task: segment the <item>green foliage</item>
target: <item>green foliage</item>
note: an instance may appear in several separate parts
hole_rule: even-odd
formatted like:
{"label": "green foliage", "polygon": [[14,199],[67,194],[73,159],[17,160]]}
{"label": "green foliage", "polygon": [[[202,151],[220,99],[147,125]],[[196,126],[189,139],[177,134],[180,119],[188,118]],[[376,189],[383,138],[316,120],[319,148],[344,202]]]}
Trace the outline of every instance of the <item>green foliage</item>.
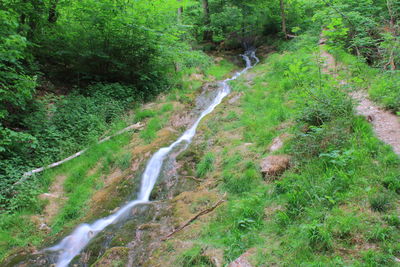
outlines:
{"label": "green foliage", "polygon": [[377,101],[383,104],[387,108],[395,112],[400,112],[400,73],[396,72],[391,73],[386,73],[381,75],[374,79],[369,90],[369,93],[373,100]]}
{"label": "green foliage", "polygon": [[33,91],[36,85],[36,78],[33,76],[27,75],[23,64],[28,56],[27,48],[28,44],[27,40],[17,32],[18,26],[16,18],[10,13],[2,10],[0,13],[0,122],[2,123],[10,121],[11,114],[25,105],[32,97]]}

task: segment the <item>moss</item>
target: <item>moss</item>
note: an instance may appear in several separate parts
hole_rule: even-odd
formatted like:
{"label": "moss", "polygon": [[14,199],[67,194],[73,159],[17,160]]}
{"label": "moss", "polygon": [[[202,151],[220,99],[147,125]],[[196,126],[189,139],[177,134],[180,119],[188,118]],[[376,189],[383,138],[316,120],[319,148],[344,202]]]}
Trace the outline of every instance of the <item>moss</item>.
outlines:
{"label": "moss", "polygon": [[114,247],[112,248],[107,250],[103,256],[90,266],[97,267],[122,267],[127,265],[129,258],[128,259],[129,253],[129,249],[125,247]]}

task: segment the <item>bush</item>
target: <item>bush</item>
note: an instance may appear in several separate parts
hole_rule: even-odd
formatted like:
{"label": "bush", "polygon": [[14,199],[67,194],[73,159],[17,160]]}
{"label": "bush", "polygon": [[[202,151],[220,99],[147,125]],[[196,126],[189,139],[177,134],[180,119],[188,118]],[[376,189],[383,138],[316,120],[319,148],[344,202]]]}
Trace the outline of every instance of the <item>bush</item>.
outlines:
{"label": "bush", "polygon": [[327,123],[339,117],[348,118],[352,116],[354,110],[352,101],[346,94],[334,88],[324,89],[307,90],[307,95],[302,108],[297,117],[297,121],[305,123],[311,126],[320,126],[325,123]]}
{"label": "bush", "polygon": [[[125,107],[135,101],[142,101],[145,97],[143,93],[139,91],[132,85],[129,86],[118,83],[108,83],[110,84],[102,83],[98,83],[88,86],[86,89],[80,90],[83,95],[104,99],[104,97],[110,99],[115,99],[113,100],[123,103]],[[146,96],[149,97],[151,96]]]}
{"label": "bush", "polygon": [[[299,126],[303,128],[299,130],[292,140],[291,149],[296,159],[300,162],[316,156],[323,156],[332,158],[334,156],[331,151],[341,151],[345,148],[349,141],[349,137],[352,130],[352,122],[349,120],[340,118],[318,127]],[[339,155],[341,160],[345,160],[344,155]],[[306,132],[304,134],[304,128]]]}

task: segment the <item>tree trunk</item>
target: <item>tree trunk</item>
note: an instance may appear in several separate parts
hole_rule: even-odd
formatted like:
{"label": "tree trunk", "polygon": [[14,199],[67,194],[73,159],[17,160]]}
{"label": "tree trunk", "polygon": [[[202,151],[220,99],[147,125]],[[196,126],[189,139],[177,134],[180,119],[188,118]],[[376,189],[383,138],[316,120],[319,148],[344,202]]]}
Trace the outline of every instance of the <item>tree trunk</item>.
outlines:
{"label": "tree trunk", "polygon": [[[398,35],[397,34],[396,26],[396,22],[393,10],[392,9],[392,2],[389,0],[387,0],[387,7],[389,14],[390,18],[389,25],[390,29],[390,33],[394,36]],[[393,46],[390,53],[388,65],[390,65],[391,69],[392,70],[396,70],[396,65],[394,61],[394,52],[395,48]]]}
{"label": "tree trunk", "polygon": [[285,39],[288,39],[287,31],[286,26],[285,8],[284,4],[284,0],[280,0],[281,20],[282,18],[282,31],[284,35]]}
{"label": "tree trunk", "polygon": [[51,23],[56,23],[58,16],[57,7],[59,0],[51,0],[50,2],[50,6],[48,14],[48,22]]}
{"label": "tree trunk", "polygon": [[[204,22],[205,26],[209,26],[211,22],[210,16],[209,5],[209,4],[208,0],[202,0],[202,2],[204,13]],[[204,31],[203,36],[203,40],[206,41],[212,41],[213,34],[211,30],[208,29]]]}
{"label": "tree trunk", "polygon": [[[178,22],[181,22],[181,19],[183,11],[183,7],[181,5],[178,9],[177,13],[178,15]],[[178,2],[181,2],[181,0],[178,0]]]}

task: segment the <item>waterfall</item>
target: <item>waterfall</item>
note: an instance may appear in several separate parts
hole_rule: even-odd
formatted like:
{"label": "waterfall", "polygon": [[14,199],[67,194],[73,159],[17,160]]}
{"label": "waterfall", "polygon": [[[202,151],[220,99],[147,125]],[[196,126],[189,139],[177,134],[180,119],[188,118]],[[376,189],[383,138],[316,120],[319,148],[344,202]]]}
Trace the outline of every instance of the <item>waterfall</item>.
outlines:
{"label": "waterfall", "polygon": [[[231,91],[229,82],[234,80],[258,63],[259,61],[255,54],[255,50],[251,50],[242,55],[246,63],[246,67],[242,71],[238,72],[232,77],[221,82],[219,91],[208,107],[203,111],[193,125],[188,129],[173,143],[170,146],[159,149],[151,158],[147,164],[141,180],[141,187],[137,199],[127,203],[116,212],[104,218],[99,219],[91,224],[83,224],[77,227],[70,235],[66,237],[58,244],[52,247],[45,249],[45,251],[54,251],[59,252],[56,267],[62,267],[67,266],[88,244],[94,237],[108,226],[115,223],[134,207],[139,204],[149,203],[150,195],[159,176],[162,167],[165,160],[173,149],[178,145],[183,144],[187,147],[191,142],[196,133],[197,128],[200,122],[204,117],[212,112]],[[252,65],[252,59],[256,62]]]}

